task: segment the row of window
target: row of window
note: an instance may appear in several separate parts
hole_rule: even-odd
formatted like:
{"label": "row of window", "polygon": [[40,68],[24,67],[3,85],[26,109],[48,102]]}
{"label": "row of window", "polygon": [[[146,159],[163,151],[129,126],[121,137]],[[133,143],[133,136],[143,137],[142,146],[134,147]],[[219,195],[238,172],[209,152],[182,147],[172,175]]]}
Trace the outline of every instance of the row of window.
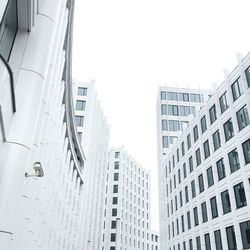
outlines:
{"label": "row of window", "polygon": [[162,104],[161,107],[161,114],[164,115],[181,116],[189,116],[191,113],[194,116],[196,116],[196,111],[195,106],[190,106],[174,105],[170,105]]}
{"label": "row of window", "polygon": [[[221,250],[225,249],[232,250],[238,250],[237,245],[234,227],[233,225],[232,225],[225,228],[226,235],[227,239],[227,248],[223,247],[221,234],[221,230],[219,229],[214,231],[214,247],[211,243],[210,234],[208,233],[204,234],[204,236],[205,250]],[[250,219],[239,224],[243,249],[249,249],[250,247]],[[197,236],[195,239],[195,244],[193,243],[193,239],[188,239],[190,240],[186,243],[184,240],[182,243],[178,243],[176,247],[174,246],[169,248],[169,250],[180,250],[181,248],[181,244],[183,250],[187,250],[187,249],[191,250],[195,249],[200,250],[202,249],[201,244],[201,236]],[[196,249],[194,246],[196,243]]]}
{"label": "row of window", "polygon": [[[173,174],[173,179],[169,179],[169,185],[167,182],[166,187],[166,194],[168,198],[170,192],[171,193],[177,186],[177,181],[179,185],[182,181],[183,178],[184,180],[187,176],[187,167],[185,162],[182,167],[182,172],[180,167],[179,170],[178,168],[177,175]],[[233,150],[228,153],[228,160],[229,164],[230,172],[233,173],[239,169],[240,169],[240,162],[237,148],[234,148]],[[226,176],[226,170],[224,162],[224,158],[220,158],[216,163],[217,177],[217,181],[219,181],[225,178]],[[246,140],[243,144],[242,142],[242,147],[245,159],[246,164],[250,163],[250,139]],[[208,188],[214,185],[214,173],[213,166],[210,166],[206,171],[207,182],[207,186]],[[204,183],[203,174],[198,175],[198,184],[200,192],[200,193],[204,191]],[[189,173],[191,173],[194,169],[193,164],[193,160],[192,155],[189,159]],[[191,183],[191,190],[195,190],[195,181],[194,179]],[[168,170],[166,166],[166,177],[168,176],[168,173],[172,172],[171,171],[171,165],[169,165],[169,169]]]}
{"label": "row of window", "polygon": [[177,101],[192,102],[203,102],[203,95],[190,93],[183,93],[171,92],[161,91],[161,100],[172,100]]}
{"label": "row of window", "polygon": [[162,130],[165,131],[183,131],[189,126],[189,122],[187,121],[170,120],[167,120],[163,119],[162,122]]}
{"label": "row of window", "polygon": [[[246,105],[245,105],[240,109],[236,113],[238,125],[239,131],[240,131],[250,124],[250,121],[248,111]],[[232,120],[230,117],[223,125],[225,141],[226,142],[231,139],[234,135],[234,129]],[[219,129],[212,134],[213,147],[214,151],[221,147],[221,137]],[[186,142],[187,147],[185,149],[185,144],[183,141],[181,144],[181,155],[184,156],[186,152],[186,150],[188,151],[191,147],[191,138],[190,134],[188,134],[186,139],[187,143]],[[209,139],[208,139],[203,143],[204,159],[206,159],[210,156],[210,152]],[[201,153],[200,148],[198,148],[195,153],[196,159],[196,164],[198,167],[201,163]],[[193,139],[195,143],[198,140],[199,136],[198,129],[197,125],[196,125],[193,130]],[[180,155],[179,148],[176,150],[176,162],[178,163],[180,159]],[[165,147],[169,145],[167,140],[166,140],[163,135],[163,147]],[[202,127],[204,128],[204,124],[206,124],[204,119],[205,115],[201,120]],[[245,158],[247,164],[249,161],[249,157],[246,153]],[[174,168],[175,164],[175,157],[173,156],[172,155],[173,162],[172,163]]]}

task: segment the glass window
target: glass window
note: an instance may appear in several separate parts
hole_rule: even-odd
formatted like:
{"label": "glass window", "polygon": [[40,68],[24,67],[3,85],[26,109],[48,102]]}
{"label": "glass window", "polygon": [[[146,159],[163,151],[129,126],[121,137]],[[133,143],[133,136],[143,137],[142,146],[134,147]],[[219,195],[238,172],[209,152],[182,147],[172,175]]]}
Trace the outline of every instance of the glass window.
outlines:
{"label": "glass window", "polygon": [[114,169],[119,169],[119,162],[117,161],[115,162],[114,163]]}
{"label": "glass window", "polygon": [[210,156],[209,141],[208,140],[204,142],[203,145],[205,159],[206,159]]}
{"label": "glass window", "polygon": [[215,103],[209,110],[210,118],[210,124],[213,124],[217,118],[216,109]]}
{"label": "glass window", "polygon": [[183,165],[183,177],[186,178],[187,177],[186,164],[185,162]]}
{"label": "glass window", "polygon": [[0,24],[0,53],[6,61],[8,61],[11,53],[13,44],[16,36],[16,33],[18,28],[17,9],[17,1],[15,0],[10,0],[8,4],[3,17]]}
{"label": "glass window", "polygon": [[192,155],[189,159],[189,168],[190,174],[193,170],[193,159]]}
{"label": "glass window", "polygon": [[187,93],[179,93],[179,101],[183,101],[188,102],[189,100],[189,94]]}
{"label": "glass window", "polygon": [[200,149],[197,149],[195,153],[196,153],[196,164],[198,167],[201,163],[201,156]]}
{"label": "glass window", "polygon": [[120,156],[120,152],[115,152],[115,158],[119,158]]}
{"label": "glass window", "polygon": [[194,224],[195,226],[199,225],[198,212],[197,206],[196,208],[195,206],[193,210],[194,216]]}
{"label": "glass window", "polygon": [[237,119],[239,130],[240,131],[248,125],[249,125],[250,122],[249,117],[247,106],[246,105],[244,106],[236,113]]}
{"label": "glass window", "polygon": [[166,100],[166,92],[165,91],[161,91],[161,100]]}
{"label": "glass window", "polygon": [[229,105],[227,103],[226,92],[219,98],[221,113],[222,113],[226,110],[228,109]]}
{"label": "glass window", "polygon": [[185,149],[184,142],[182,142],[181,146],[182,152],[182,156],[186,155],[185,154]]}
{"label": "glass window", "polygon": [[169,136],[169,144],[174,144],[178,139],[178,137],[174,136]]}
{"label": "glass window", "polygon": [[191,229],[191,222],[190,211],[188,211],[187,214],[187,219],[188,229]]}
{"label": "glass window", "polygon": [[250,247],[250,220],[240,223],[241,237],[242,239],[243,249],[249,249]]}
{"label": "glass window", "polygon": [[82,96],[86,96],[87,94],[87,88],[82,87],[78,87],[77,95]]}
{"label": "glass window", "polygon": [[75,120],[76,126],[83,126],[84,118],[84,116],[75,116]]}
{"label": "glass window", "polygon": [[216,197],[215,196],[210,199],[211,210],[212,218],[214,218],[218,217],[218,213],[217,204]]}
{"label": "glass window", "polygon": [[238,155],[237,148],[235,148],[235,149],[228,153],[229,164],[230,166],[231,173],[232,173],[236,171],[240,168],[239,158]]}
{"label": "glass window", "polygon": [[250,65],[245,71],[247,82],[249,88],[250,86]]}
{"label": "glass window", "polygon": [[231,212],[231,207],[230,198],[228,190],[226,190],[221,193],[222,206],[223,210],[223,214],[225,214]]}
{"label": "glass window", "polygon": [[247,165],[250,161],[250,139],[249,139],[242,144],[244,154],[245,162]]}
{"label": "glass window", "polygon": [[183,245],[183,250],[186,250],[186,242],[184,240]]}
{"label": "glass window", "polygon": [[116,221],[111,221],[111,229],[116,229]]}
{"label": "glass window", "polygon": [[112,204],[118,204],[118,197],[113,197]]}
{"label": "glass window", "polygon": [[210,167],[206,170],[207,174],[208,187],[210,187],[215,184],[214,183],[213,173],[212,166]]}
{"label": "glass window", "polygon": [[193,199],[196,195],[195,183],[194,179],[191,183],[192,197]]}
{"label": "glass window", "polygon": [[185,198],[186,204],[189,200],[188,189],[188,186],[186,186],[185,189]]}
{"label": "glass window", "polygon": [[214,231],[215,242],[216,250],[223,250],[222,243],[221,235],[220,230],[215,230],[217,231]]}
{"label": "glass window", "polygon": [[162,136],[162,144],[163,148],[168,148],[169,144],[168,146],[168,136]]}
{"label": "glass window", "polygon": [[186,231],[185,230],[184,218],[183,214],[181,217],[182,225],[182,232]]}
{"label": "glass window", "polygon": [[219,130],[218,130],[211,136],[213,137],[213,141],[214,151],[215,151],[219,148],[221,147],[221,142]]}
{"label": "glass window", "polygon": [[237,250],[237,247],[235,234],[234,227],[232,226],[230,226],[226,228],[227,241],[228,245],[228,250]]}
{"label": "glass window", "polygon": [[196,238],[196,242],[197,250],[201,250],[201,245],[200,236],[197,236]]}
{"label": "glass window", "polygon": [[246,206],[247,204],[244,188],[243,182],[240,183],[234,186],[234,190],[236,205],[237,208],[240,208]]}
{"label": "glass window", "polygon": [[190,112],[190,107],[188,106],[179,106],[179,115],[182,116],[189,116]]}
{"label": "glass window", "polygon": [[167,131],[168,130],[167,121],[168,120],[162,120],[162,129],[163,131]]}
{"label": "glass window", "polygon": [[162,104],[161,107],[161,114],[163,115],[167,115],[167,105],[166,104]]}
{"label": "glass window", "polygon": [[112,216],[117,216],[117,210],[118,209],[114,208],[112,210]]}
{"label": "glass window", "polygon": [[76,105],[75,109],[79,111],[84,111],[85,110],[86,102],[87,101],[78,100],[76,101]]}
{"label": "glass window", "polygon": [[180,207],[182,207],[183,203],[182,195],[182,191],[181,190],[179,194],[180,198]]}
{"label": "glass window", "polygon": [[116,240],[116,234],[115,233],[111,233],[111,237],[110,241],[113,242],[117,241]]}
{"label": "glass window", "polygon": [[201,205],[202,212],[202,216],[203,222],[204,223],[208,220],[207,211],[206,202],[203,202]]}
{"label": "glass window", "polygon": [[225,140],[227,141],[233,137],[234,136],[234,132],[233,125],[231,117],[226,123],[225,122],[223,126],[224,128]]}
{"label": "glass window", "polygon": [[193,102],[201,102],[201,98],[199,94],[190,94],[190,101]]}
{"label": "glass window", "polygon": [[113,185],[113,193],[118,193],[118,185]]}
{"label": "glass window", "polygon": [[204,191],[204,185],[203,174],[201,174],[198,176],[199,188],[200,193]]}
{"label": "glass window", "polygon": [[118,181],[119,179],[119,173],[114,173],[114,181]]}
{"label": "glass window", "polygon": [[216,162],[218,176],[218,180],[220,180],[226,177],[225,168],[223,158],[220,159],[220,160]]}
{"label": "glass window", "polygon": [[177,105],[168,105],[168,115],[178,116],[179,114],[179,110]]}
{"label": "glass window", "polygon": [[192,250],[193,250],[193,243],[191,238],[189,241],[189,249]]}
{"label": "glass window", "polygon": [[178,182],[180,185],[181,181],[181,173],[179,168],[178,173]]}
{"label": "glass window", "polygon": [[191,138],[190,133],[187,137],[187,146],[189,150],[191,147]]}
{"label": "glass window", "polygon": [[198,132],[198,128],[196,125],[193,129],[194,142],[196,142],[198,140],[199,136]]}
{"label": "glass window", "polygon": [[201,119],[200,124],[201,122],[201,127],[202,135],[207,129],[206,118],[205,114]]}
{"label": "glass window", "polygon": [[168,127],[169,131],[180,131],[180,125],[179,121],[175,120],[169,120],[168,123]]}
{"label": "glass window", "polygon": [[208,232],[207,234],[204,235],[205,241],[205,249],[207,250],[211,250],[210,236]]}
{"label": "glass window", "polygon": [[177,95],[177,93],[175,92],[167,92],[167,99],[170,100],[178,100]]}
{"label": "glass window", "polygon": [[233,98],[234,102],[235,101],[243,94],[243,87],[240,81],[238,80],[241,78],[238,78],[231,86]]}

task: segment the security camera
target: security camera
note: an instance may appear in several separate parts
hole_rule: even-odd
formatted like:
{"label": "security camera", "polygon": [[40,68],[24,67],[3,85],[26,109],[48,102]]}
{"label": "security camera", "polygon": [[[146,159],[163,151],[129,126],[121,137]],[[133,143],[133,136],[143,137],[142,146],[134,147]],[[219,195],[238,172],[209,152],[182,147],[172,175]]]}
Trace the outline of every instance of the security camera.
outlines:
{"label": "security camera", "polygon": [[33,170],[30,171],[25,173],[25,177],[43,177],[44,175],[43,169],[41,163],[39,162],[35,162],[33,165]]}

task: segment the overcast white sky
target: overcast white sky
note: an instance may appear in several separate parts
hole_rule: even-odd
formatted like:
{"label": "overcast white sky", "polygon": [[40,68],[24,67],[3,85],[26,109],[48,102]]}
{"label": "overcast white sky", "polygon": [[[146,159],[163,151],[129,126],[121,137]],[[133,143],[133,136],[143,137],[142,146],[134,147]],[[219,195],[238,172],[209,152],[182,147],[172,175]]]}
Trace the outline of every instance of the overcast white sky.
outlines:
{"label": "overcast white sky", "polygon": [[93,78],[96,82],[96,88],[105,114],[110,125],[110,146],[123,146],[138,162],[151,171],[152,206],[152,225],[154,229],[158,229],[157,162],[156,123],[156,98],[159,85],[178,86],[187,86],[197,88],[210,88],[213,82],[221,83],[224,78],[223,68],[227,68],[231,71],[237,65],[236,53],[247,54],[250,49],[250,0],[244,0],[128,0],[76,0],[74,27],[73,70],[73,75],[76,80],[88,82]]}

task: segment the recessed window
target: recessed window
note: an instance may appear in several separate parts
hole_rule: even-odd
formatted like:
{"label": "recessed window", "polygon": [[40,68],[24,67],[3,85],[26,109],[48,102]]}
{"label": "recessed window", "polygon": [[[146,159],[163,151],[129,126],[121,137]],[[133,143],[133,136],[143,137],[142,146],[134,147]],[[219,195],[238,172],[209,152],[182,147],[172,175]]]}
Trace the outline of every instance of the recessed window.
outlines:
{"label": "recessed window", "polygon": [[240,208],[246,206],[247,204],[245,193],[243,182],[240,183],[234,186],[234,190],[236,205],[237,208]]}
{"label": "recessed window", "polygon": [[186,231],[185,230],[184,218],[183,214],[181,217],[182,227],[182,232]]}
{"label": "recessed window", "polygon": [[190,133],[187,137],[187,146],[189,150],[191,147],[191,138]]}
{"label": "recessed window", "polygon": [[235,235],[234,226],[230,226],[226,228],[227,241],[228,245],[228,250],[237,250],[236,238]]}
{"label": "recessed window", "polygon": [[197,141],[199,137],[198,130],[198,126],[196,126],[193,128],[193,132],[194,142],[196,142]]}
{"label": "recessed window", "polygon": [[113,193],[118,193],[118,185],[113,185]]}
{"label": "recessed window", "polygon": [[232,173],[238,170],[239,169],[240,169],[239,157],[238,156],[237,148],[235,148],[235,149],[228,153],[228,157],[231,173]]}
{"label": "recessed window", "polygon": [[231,86],[233,98],[234,102],[235,101],[243,94],[243,88],[242,84],[239,79],[241,78],[238,78]]}
{"label": "recessed window", "polygon": [[187,185],[185,188],[185,198],[186,204],[189,200],[188,187]]}
{"label": "recessed window", "polygon": [[217,118],[216,109],[215,103],[209,110],[210,120],[210,124],[213,124]]}
{"label": "recessed window", "polygon": [[213,141],[214,151],[215,151],[219,148],[221,147],[221,142],[219,130],[218,130],[211,136],[213,137]]}
{"label": "recessed window", "polygon": [[241,237],[242,239],[243,249],[249,249],[250,247],[250,220],[240,223]]}
{"label": "recessed window", "polygon": [[196,238],[196,242],[197,250],[201,250],[201,243],[200,236],[197,236]]}
{"label": "recessed window", "polygon": [[181,172],[179,168],[178,170],[178,182],[180,185],[181,181]]}
{"label": "recessed window", "polygon": [[169,120],[168,123],[168,130],[171,131],[180,131],[181,130],[180,127],[180,122],[176,120]]}
{"label": "recessed window", "polygon": [[201,119],[200,124],[201,122],[201,127],[202,135],[207,129],[206,118],[205,114]]}
{"label": "recessed window", "polygon": [[203,175],[201,174],[198,176],[199,188],[200,193],[204,191],[204,184]]}
{"label": "recessed window", "polygon": [[184,142],[182,142],[181,146],[182,152],[182,156],[186,155],[185,154],[185,149]]}
{"label": "recessed window", "polygon": [[190,94],[190,102],[201,102],[201,98],[200,94]]}
{"label": "recessed window", "polygon": [[198,212],[198,210],[196,206],[193,210],[194,216],[194,224],[195,226],[199,225]]}
{"label": "recessed window", "polygon": [[224,162],[222,157],[220,160],[216,162],[217,169],[218,179],[219,180],[220,180],[226,177],[225,167]]}
{"label": "recessed window", "polygon": [[178,148],[176,153],[177,157],[177,163],[178,163],[180,159],[179,156],[179,148]]}
{"label": "recessed window", "polygon": [[111,229],[116,229],[116,221],[111,221]]}
{"label": "recessed window", "polygon": [[214,230],[214,234],[215,242],[216,250],[223,250],[222,243],[221,235],[220,230],[216,230],[215,232]]}
{"label": "recessed window", "polygon": [[203,223],[207,222],[208,219],[207,212],[206,202],[203,202],[201,205],[202,215]]}
{"label": "recessed window", "polygon": [[208,232],[207,234],[204,235],[205,241],[205,249],[207,250],[211,250],[210,236]]}
{"label": "recessed window", "polygon": [[118,197],[113,197],[112,202],[112,204],[115,204],[113,205],[118,204]]}
{"label": "recessed window", "polygon": [[119,179],[119,173],[114,173],[114,181],[118,181]]}
{"label": "recessed window", "polygon": [[166,100],[166,92],[165,91],[161,91],[161,100]]}
{"label": "recessed window", "polygon": [[192,250],[193,250],[193,243],[191,238],[189,241],[189,249]]}
{"label": "recessed window", "polygon": [[223,210],[223,214],[227,214],[227,213],[231,212],[231,207],[230,198],[228,190],[226,190],[221,193],[222,206]]}
{"label": "recessed window", "polygon": [[119,169],[119,162],[117,161],[115,162],[114,163],[114,169]]}
{"label": "recessed window", "polygon": [[180,200],[180,207],[184,206],[183,205],[182,192],[181,190],[179,194]]}
{"label": "recessed window", "polygon": [[76,126],[83,126],[84,118],[84,116],[75,116],[75,120]]}
{"label": "recessed window", "polygon": [[177,93],[175,92],[167,92],[167,99],[170,100],[176,100],[174,101],[178,100]]}
{"label": "recessed window", "polygon": [[208,140],[204,142],[203,145],[205,159],[206,159],[210,156],[209,141]]}
{"label": "recessed window", "polygon": [[245,71],[247,82],[249,88],[250,86],[250,65]]}
{"label": "recessed window", "polygon": [[112,210],[112,216],[117,216],[117,209],[115,208],[113,209]]}
{"label": "recessed window", "polygon": [[190,112],[190,107],[188,106],[179,106],[179,115],[182,116],[189,116]]}
{"label": "recessed window", "polygon": [[120,152],[115,152],[115,158],[119,158],[120,156]]}
{"label": "recessed window", "polygon": [[162,144],[163,148],[168,148],[169,144],[168,143],[168,136],[162,136]]}
{"label": "recessed window", "polygon": [[190,156],[189,161],[189,168],[190,174],[193,170],[193,158],[194,157]]}
{"label": "recessed window", "polygon": [[168,120],[162,120],[162,129],[163,131],[167,131],[168,130],[167,121]]}
{"label": "recessed window", "polygon": [[195,181],[193,180],[191,183],[192,199],[193,198],[197,195],[196,194]]}
{"label": "recessed window", "polygon": [[246,104],[245,106],[244,106],[236,113],[238,125],[239,131],[240,131],[246,127],[250,123],[248,111]]}
{"label": "recessed window", "polygon": [[166,104],[162,104],[161,107],[161,114],[163,115],[167,115],[167,105]]}
{"label": "recessed window", "polygon": [[214,218],[218,217],[218,211],[216,197],[212,197],[210,200],[211,210],[212,218]]}
{"label": "recessed window", "polygon": [[201,156],[200,149],[197,149],[195,153],[196,155],[196,166],[199,166],[201,163]]}
{"label": "recessed window", "polygon": [[178,116],[179,114],[179,110],[177,105],[168,105],[168,115]]}
{"label": "recessed window", "polygon": [[243,152],[244,152],[245,164],[246,164],[250,163],[250,139],[249,139],[242,144]]}
{"label": "recessed window", "polygon": [[210,167],[206,170],[207,174],[208,187],[210,187],[215,184],[214,183],[213,173],[212,166]]}
{"label": "recessed window", "polygon": [[223,112],[228,109],[229,105],[228,106],[226,95],[226,91],[219,99],[220,105],[221,113],[225,113]]}
{"label": "recessed window", "polygon": [[111,233],[111,237],[110,240],[111,242],[115,242],[116,240],[116,234],[115,233]]}
{"label": "recessed window", "polygon": [[191,222],[190,211],[188,211],[187,214],[187,219],[188,229],[191,229]]}
{"label": "recessed window", "polygon": [[187,176],[186,163],[184,163],[183,166],[183,177],[186,178]]}
{"label": "recessed window", "polygon": [[76,105],[75,109],[78,111],[84,111],[85,110],[86,102],[87,101],[78,100],[76,101]]}
{"label": "recessed window", "polygon": [[87,94],[87,88],[82,87],[78,87],[77,95],[82,96],[86,96]]}

